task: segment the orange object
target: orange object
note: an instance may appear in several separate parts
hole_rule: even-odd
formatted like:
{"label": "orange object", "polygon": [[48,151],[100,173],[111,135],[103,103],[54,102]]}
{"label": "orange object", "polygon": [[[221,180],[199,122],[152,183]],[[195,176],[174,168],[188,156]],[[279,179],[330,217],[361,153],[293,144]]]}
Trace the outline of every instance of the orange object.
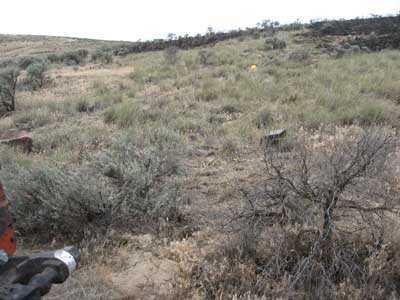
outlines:
{"label": "orange object", "polygon": [[6,252],[10,256],[14,255],[16,251],[16,245],[14,237],[14,231],[12,227],[12,218],[9,211],[9,204],[5,196],[3,187],[0,182],[0,249]]}

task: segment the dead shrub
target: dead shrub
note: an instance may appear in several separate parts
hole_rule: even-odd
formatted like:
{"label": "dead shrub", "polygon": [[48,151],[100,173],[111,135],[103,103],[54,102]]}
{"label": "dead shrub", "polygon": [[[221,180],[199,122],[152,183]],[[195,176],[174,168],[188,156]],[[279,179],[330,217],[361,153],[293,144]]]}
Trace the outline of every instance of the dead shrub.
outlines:
{"label": "dead shrub", "polygon": [[[256,296],[322,299],[334,299],[345,293],[356,295],[361,299],[395,295],[399,296],[400,289],[397,283],[400,273],[389,267],[399,260],[385,246],[385,219],[397,210],[398,199],[392,160],[395,143],[393,135],[385,131],[374,128],[355,132],[349,131],[320,137],[320,143],[303,138],[297,140],[291,151],[280,151],[279,145],[268,147],[265,152],[265,179],[263,185],[245,193],[246,205],[234,214],[229,223],[232,230],[228,237],[236,236],[231,232],[241,232],[234,243],[227,243],[221,254],[214,254],[213,260],[204,261],[201,269],[202,287],[212,300],[223,295]],[[388,265],[376,257],[393,257]],[[386,273],[377,272],[376,260]]]}

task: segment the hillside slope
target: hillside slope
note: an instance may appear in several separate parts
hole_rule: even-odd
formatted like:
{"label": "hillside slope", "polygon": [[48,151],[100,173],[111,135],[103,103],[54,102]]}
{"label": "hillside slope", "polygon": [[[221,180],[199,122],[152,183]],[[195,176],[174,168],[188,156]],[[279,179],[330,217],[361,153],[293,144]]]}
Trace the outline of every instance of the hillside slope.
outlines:
{"label": "hillside slope", "polygon": [[[373,289],[376,297],[399,294],[395,282],[399,272],[389,267],[399,262],[396,252],[398,221],[392,213],[397,209],[399,182],[399,159],[396,134],[400,124],[400,51],[393,48],[380,51],[358,46],[355,37],[318,31],[320,26],[295,31],[271,29],[197,48],[183,50],[168,47],[163,51],[115,55],[109,60],[90,59],[97,49],[112,49],[120,47],[120,43],[61,38],[0,36],[0,50],[2,61],[87,49],[89,53],[75,66],[62,61],[46,62],[45,82],[41,88],[29,88],[29,70],[22,70],[16,95],[16,110],[0,118],[0,133],[16,130],[28,130],[33,140],[32,153],[5,146],[0,149],[0,177],[13,201],[21,247],[27,249],[59,247],[67,243],[78,244],[83,251],[84,260],[81,269],[63,286],[54,287],[47,299],[152,299],[156,297],[175,299],[244,299],[300,297],[337,297],[362,299]],[[339,181],[330,172],[346,170],[354,159],[357,166],[368,163],[339,197],[349,201],[338,207],[332,221],[333,233],[329,246],[320,250],[337,260],[323,259],[313,252],[326,228],[319,200],[307,205],[312,193],[327,199],[320,190]],[[275,159],[281,163],[294,161],[306,151],[312,149],[302,165],[289,164],[283,172],[294,176],[292,188],[280,177],[278,190],[289,189],[280,207],[269,206],[273,192],[267,188],[272,175],[268,170],[268,153],[275,153],[276,147],[262,142],[267,132],[285,127],[287,134]],[[387,134],[395,143],[386,149],[386,142],[373,151],[365,145],[378,145]],[[358,186],[387,186],[385,196]],[[315,183],[316,188],[300,194],[295,186],[308,187]],[[391,169],[385,164],[374,165],[387,153]],[[358,151],[372,155],[369,160],[350,154]],[[306,181],[304,167],[309,162],[311,176]],[[317,163],[333,153],[341,154],[321,163]],[[376,237],[385,247],[373,248]],[[383,174],[392,175],[383,185]],[[357,212],[342,207],[361,207]],[[378,281],[380,272],[389,275]],[[310,266],[307,272],[297,271]]]}

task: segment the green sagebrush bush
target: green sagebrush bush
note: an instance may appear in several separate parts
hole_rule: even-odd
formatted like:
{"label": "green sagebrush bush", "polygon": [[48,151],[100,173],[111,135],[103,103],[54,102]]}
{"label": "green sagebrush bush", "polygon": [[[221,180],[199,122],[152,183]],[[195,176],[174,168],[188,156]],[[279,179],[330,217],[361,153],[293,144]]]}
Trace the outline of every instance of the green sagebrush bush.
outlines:
{"label": "green sagebrush bush", "polygon": [[198,57],[199,63],[203,66],[208,66],[214,64],[216,59],[215,53],[212,51],[207,49],[203,49],[198,51]]}
{"label": "green sagebrush bush", "polygon": [[20,73],[18,69],[10,67],[5,69],[0,72],[0,112],[4,110],[8,112],[15,110],[15,94],[17,86],[18,77]]}
{"label": "green sagebrush bush", "polygon": [[45,62],[41,61],[37,61],[30,64],[26,69],[27,73],[26,84],[33,90],[37,90],[43,87],[48,80],[46,73],[48,66]]}
{"label": "green sagebrush bush", "polygon": [[18,220],[16,230],[24,237],[34,236],[43,241],[49,241],[57,237],[67,240],[78,242],[98,237],[106,237],[112,228],[120,232],[154,230],[158,232],[184,223],[185,219],[177,204],[178,185],[168,177],[178,172],[178,160],[176,155],[177,139],[166,130],[149,130],[142,131],[131,131],[116,138],[112,147],[93,158],[93,163],[85,168],[81,166],[71,170],[48,164],[40,164],[22,163],[14,159],[12,153],[2,150],[0,165],[0,181],[4,184],[13,204],[12,212]]}
{"label": "green sagebrush bush", "polygon": [[166,129],[152,129],[148,128],[142,131],[133,129],[122,135],[114,142],[112,147],[107,151],[100,154],[95,161],[97,165],[104,175],[112,179],[113,183],[118,187],[118,192],[115,196],[115,200],[125,213],[141,218],[144,217],[156,218],[161,217],[174,217],[177,212],[176,199],[177,186],[172,183],[165,182],[166,178],[177,173],[179,169],[179,164],[177,156],[178,150],[178,137],[173,133]]}
{"label": "green sagebrush bush", "polygon": [[112,53],[111,52],[99,49],[92,53],[91,56],[91,61],[96,63],[97,62],[103,63],[106,64],[112,63],[113,59]]}
{"label": "green sagebrush bush", "polygon": [[80,50],[71,51],[59,54],[53,53],[48,55],[47,58],[51,63],[63,63],[67,65],[76,65],[83,64],[88,56],[90,52],[86,49],[78,49]]}
{"label": "green sagebrush bush", "polygon": [[285,49],[287,45],[285,41],[277,38],[276,37],[274,38],[270,38],[266,39],[265,44],[265,49],[268,50],[274,50]]}
{"label": "green sagebrush bush", "polygon": [[35,236],[44,241],[49,241],[53,238],[60,237],[70,240],[79,241],[97,232],[102,233],[110,227],[112,220],[112,198],[109,190],[105,188],[107,184],[102,184],[98,177],[83,170],[67,171],[50,165],[30,166],[22,166],[13,161],[6,165],[2,164],[0,177],[12,199],[12,212],[16,219],[16,230],[24,237]]}
{"label": "green sagebrush bush", "polygon": [[36,57],[26,56],[28,57],[22,57],[22,58],[18,60],[17,64],[19,68],[23,69],[21,70],[26,70],[30,65],[37,62],[41,62],[41,59]]}

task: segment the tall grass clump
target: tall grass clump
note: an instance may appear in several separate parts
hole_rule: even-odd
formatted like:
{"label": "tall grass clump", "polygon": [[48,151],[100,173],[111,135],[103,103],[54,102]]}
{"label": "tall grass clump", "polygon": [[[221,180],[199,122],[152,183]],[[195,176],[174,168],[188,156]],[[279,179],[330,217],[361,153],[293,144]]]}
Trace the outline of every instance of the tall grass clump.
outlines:
{"label": "tall grass clump", "polygon": [[216,79],[209,78],[204,80],[199,88],[195,91],[195,95],[196,99],[201,101],[210,102],[216,100],[220,96],[221,92],[221,87],[217,79]]}
{"label": "tall grass clump", "polygon": [[166,63],[170,65],[174,65],[178,62],[179,58],[179,48],[175,47],[176,46],[172,46],[167,48],[164,50],[164,58]]}
{"label": "tall grass clump", "polygon": [[128,100],[119,104],[112,106],[105,110],[103,115],[105,123],[112,123],[116,124],[120,127],[125,128],[139,124],[147,124],[158,123],[162,120],[168,122],[168,120],[171,116],[168,111],[163,110],[156,105],[146,105],[143,101],[137,100]]}

